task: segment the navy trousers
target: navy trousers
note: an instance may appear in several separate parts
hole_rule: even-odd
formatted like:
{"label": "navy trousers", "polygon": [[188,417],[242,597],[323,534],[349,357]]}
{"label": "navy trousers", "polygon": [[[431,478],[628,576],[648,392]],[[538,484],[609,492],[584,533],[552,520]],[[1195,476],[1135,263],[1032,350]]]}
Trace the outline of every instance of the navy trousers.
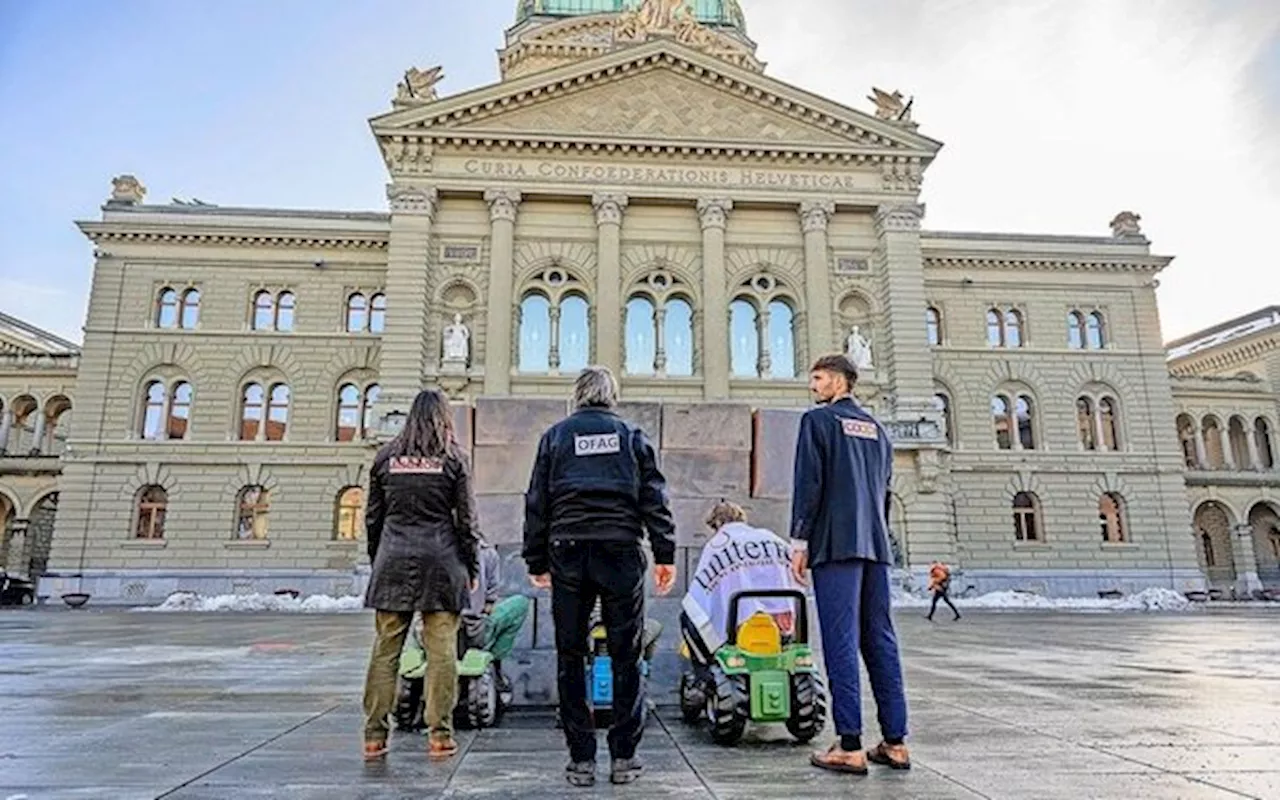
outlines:
{"label": "navy trousers", "polygon": [[906,738],[908,730],[908,716],[899,649],[891,615],[890,565],[861,560],[851,560],[824,564],[813,568],[814,588],[836,732],[840,736],[861,736],[862,730],[859,654],[865,662],[876,703],[881,732],[886,739]]}

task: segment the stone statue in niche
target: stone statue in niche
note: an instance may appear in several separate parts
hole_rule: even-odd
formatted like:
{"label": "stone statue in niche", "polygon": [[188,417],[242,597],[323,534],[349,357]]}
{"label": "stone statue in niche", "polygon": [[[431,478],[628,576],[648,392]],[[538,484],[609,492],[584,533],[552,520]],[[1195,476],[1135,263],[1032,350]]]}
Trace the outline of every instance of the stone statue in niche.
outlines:
{"label": "stone statue in niche", "polygon": [[871,342],[862,334],[858,325],[854,325],[846,343],[846,354],[859,371],[873,371],[874,367]]}
{"label": "stone statue in niche", "polygon": [[469,357],[469,349],[470,331],[464,323],[460,313],[455,313],[452,323],[445,327],[443,334],[443,353],[444,361],[448,363],[465,365]]}

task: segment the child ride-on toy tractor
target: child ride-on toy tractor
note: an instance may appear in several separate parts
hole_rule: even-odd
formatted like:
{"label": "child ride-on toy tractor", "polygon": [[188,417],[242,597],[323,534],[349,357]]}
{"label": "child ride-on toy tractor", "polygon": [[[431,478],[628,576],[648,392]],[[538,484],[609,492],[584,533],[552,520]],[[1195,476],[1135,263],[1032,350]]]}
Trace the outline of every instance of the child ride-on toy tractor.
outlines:
{"label": "child ride-on toy tractor", "polygon": [[[458,685],[458,697],[454,712],[454,725],[460,729],[482,729],[496,726],[513,699],[511,684],[500,671],[492,653],[474,648],[466,650],[457,663]],[[399,692],[395,715],[397,728],[402,731],[419,731],[425,729],[423,714],[425,675],[427,667],[425,652],[411,639],[402,651],[400,665]]]}
{"label": "child ride-on toy tractor", "polygon": [[[748,723],[784,723],[791,735],[801,742],[810,742],[823,728],[826,716],[826,696],[809,641],[807,602],[803,593],[795,590],[740,591],[731,598],[726,634],[727,642],[714,653],[709,665],[682,674],[680,686],[681,715],[689,724],[707,719],[714,743],[731,746],[742,740]],[[744,599],[790,599],[795,601],[795,637],[784,645],[782,633],[774,617],[759,611],[739,627],[738,620],[740,604]]]}

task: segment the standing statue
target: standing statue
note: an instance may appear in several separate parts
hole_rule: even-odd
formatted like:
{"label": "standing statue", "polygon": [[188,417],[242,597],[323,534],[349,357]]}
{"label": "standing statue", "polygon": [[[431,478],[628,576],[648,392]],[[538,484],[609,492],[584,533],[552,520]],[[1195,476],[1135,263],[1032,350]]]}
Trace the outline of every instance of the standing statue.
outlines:
{"label": "standing statue", "polygon": [[849,358],[859,371],[870,371],[874,369],[871,342],[861,334],[859,325],[854,325],[851,333],[847,340],[846,351]]}
{"label": "standing statue", "polygon": [[469,356],[469,347],[470,331],[463,322],[461,313],[455,313],[453,323],[444,328],[443,339],[443,354],[445,362],[466,363]]}

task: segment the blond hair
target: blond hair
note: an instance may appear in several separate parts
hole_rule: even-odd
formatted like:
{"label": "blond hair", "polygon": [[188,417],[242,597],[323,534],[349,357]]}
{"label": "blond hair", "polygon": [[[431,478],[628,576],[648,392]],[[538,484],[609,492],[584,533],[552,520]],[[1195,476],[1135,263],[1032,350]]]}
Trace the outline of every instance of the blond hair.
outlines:
{"label": "blond hair", "polygon": [[582,370],[575,382],[573,396],[574,409],[591,408],[601,408],[612,409],[617,406],[619,391],[617,380],[607,367],[593,366]]}
{"label": "blond hair", "polygon": [[722,499],[711,508],[705,522],[713,531],[717,531],[725,525],[735,522],[747,522],[747,512],[738,504]]}

